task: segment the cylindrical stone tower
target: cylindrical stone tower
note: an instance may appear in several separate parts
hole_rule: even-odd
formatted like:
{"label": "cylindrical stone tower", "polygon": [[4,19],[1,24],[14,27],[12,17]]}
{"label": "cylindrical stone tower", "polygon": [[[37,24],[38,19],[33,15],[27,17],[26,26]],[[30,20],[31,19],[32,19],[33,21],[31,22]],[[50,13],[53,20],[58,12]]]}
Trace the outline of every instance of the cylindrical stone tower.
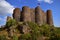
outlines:
{"label": "cylindrical stone tower", "polygon": [[35,9],[35,21],[40,27],[43,23],[42,14],[42,11],[38,5]]}
{"label": "cylindrical stone tower", "polygon": [[50,24],[48,25],[53,26],[53,23],[52,12],[51,10],[47,10],[47,24]]}
{"label": "cylindrical stone tower", "polygon": [[15,8],[13,12],[13,17],[16,21],[20,21],[20,16],[21,12],[19,8]]}
{"label": "cylindrical stone tower", "polygon": [[33,9],[30,9],[31,13],[31,21],[34,22],[35,22],[35,9],[31,8]]}
{"label": "cylindrical stone tower", "polygon": [[30,8],[28,6],[24,6],[22,9],[23,21],[25,22],[29,21],[30,23],[31,19]]}

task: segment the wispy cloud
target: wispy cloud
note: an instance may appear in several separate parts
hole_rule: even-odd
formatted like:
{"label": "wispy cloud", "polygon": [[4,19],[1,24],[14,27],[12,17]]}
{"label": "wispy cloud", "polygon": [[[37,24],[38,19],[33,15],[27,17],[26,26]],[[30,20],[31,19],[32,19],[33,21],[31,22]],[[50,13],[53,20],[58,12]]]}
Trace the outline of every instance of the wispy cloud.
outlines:
{"label": "wispy cloud", "polygon": [[50,4],[53,3],[53,0],[36,0],[39,2],[45,2]]}

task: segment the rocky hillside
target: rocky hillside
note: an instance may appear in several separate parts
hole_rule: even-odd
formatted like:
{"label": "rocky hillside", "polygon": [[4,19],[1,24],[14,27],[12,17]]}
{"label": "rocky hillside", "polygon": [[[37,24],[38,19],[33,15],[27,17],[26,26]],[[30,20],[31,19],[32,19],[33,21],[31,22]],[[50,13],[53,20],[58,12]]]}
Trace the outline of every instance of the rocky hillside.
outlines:
{"label": "rocky hillside", "polygon": [[41,26],[37,25],[36,23],[30,22],[18,22],[13,19],[11,19],[7,21],[5,27],[1,28],[0,29],[0,40],[60,40],[60,33],[58,31],[60,30],[56,30],[58,29],[53,26],[50,26],[46,24],[44,24]]}

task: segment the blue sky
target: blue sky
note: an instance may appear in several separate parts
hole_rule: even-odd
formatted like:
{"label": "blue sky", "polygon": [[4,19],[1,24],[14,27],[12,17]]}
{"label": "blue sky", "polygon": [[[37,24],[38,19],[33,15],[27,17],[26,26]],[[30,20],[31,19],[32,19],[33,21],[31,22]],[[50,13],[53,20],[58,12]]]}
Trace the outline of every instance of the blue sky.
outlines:
{"label": "blue sky", "polygon": [[60,0],[0,0],[0,25],[4,25],[6,22],[6,18],[7,16],[11,16],[13,11],[13,9],[19,7],[17,8],[22,8],[22,6],[29,6],[31,8],[35,8],[35,7],[39,5],[37,4],[39,1],[40,5],[40,6],[42,9],[43,10],[46,12],[46,10],[51,9],[52,11],[53,18],[54,24],[55,26],[60,27],[60,7],[59,3],[60,5]]}

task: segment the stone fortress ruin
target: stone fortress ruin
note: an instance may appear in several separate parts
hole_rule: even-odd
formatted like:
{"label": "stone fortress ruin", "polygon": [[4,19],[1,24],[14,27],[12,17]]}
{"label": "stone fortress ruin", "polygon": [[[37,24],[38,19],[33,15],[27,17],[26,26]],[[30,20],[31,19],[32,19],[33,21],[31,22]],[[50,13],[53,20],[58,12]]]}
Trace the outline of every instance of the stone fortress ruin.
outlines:
{"label": "stone fortress ruin", "polygon": [[20,8],[15,8],[13,12],[13,19],[15,19],[17,21],[21,22],[25,22],[29,21],[30,22],[34,22],[38,24],[39,25],[47,24],[51,26],[53,25],[53,24],[52,11],[51,10],[47,10],[46,13],[38,6],[34,9],[32,8],[27,7],[29,6],[26,6],[22,7],[22,11]]}

